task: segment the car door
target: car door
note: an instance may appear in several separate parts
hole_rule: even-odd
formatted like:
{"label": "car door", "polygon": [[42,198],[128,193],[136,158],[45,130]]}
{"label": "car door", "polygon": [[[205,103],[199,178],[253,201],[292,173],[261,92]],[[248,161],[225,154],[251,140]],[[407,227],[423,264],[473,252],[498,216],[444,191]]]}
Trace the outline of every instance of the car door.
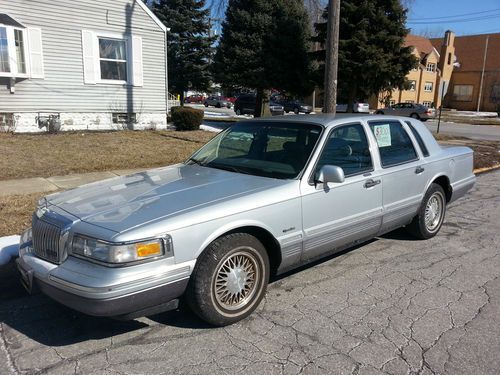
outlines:
{"label": "car door", "polygon": [[[308,260],[312,259],[334,250],[338,250],[362,240],[370,238],[378,232],[382,221],[382,184],[374,165],[366,126],[357,122],[335,127],[326,134],[322,150],[316,161],[308,170],[309,176],[304,176],[301,186],[303,217],[304,246],[303,259]],[[345,181],[341,183],[333,183],[325,184],[315,183],[315,176],[323,165],[336,165],[343,169],[345,176]]]}
{"label": "car door", "polygon": [[410,222],[418,211],[428,179],[425,164],[417,150],[409,134],[407,125],[395,119],[367,121],[377,145],[381,165],[380,176],[383,186],[383,202],[384,212],[381,232],[387,232]]}

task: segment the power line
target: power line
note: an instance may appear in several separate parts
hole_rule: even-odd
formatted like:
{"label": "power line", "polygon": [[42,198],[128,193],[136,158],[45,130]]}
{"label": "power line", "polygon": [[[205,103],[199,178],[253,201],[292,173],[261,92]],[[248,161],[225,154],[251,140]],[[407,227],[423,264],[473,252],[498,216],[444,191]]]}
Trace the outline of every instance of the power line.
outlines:
{"label": "power line", "polygon": [[452,23],[456,23],[469,22],[486,20],[491,19],[500,18],[500,12],[499,14],[489,15],[481,17],[477,17],[460,19],[451,19],[436,21],[430,21],[426,22],[422,21],[407,21],[408,24],[414,24],[418,25],[433,24]]}
{"label": "power line", "polygon": [[420,21],[433,20],[446,19],[453,18],[457,18],[475,15],[500,11],[500,8],[496,9],[488,10],[487,11],[473,12],[464,14],[449,16],[433,17],[425,18],[421,18],[409,19],[409,21]]}

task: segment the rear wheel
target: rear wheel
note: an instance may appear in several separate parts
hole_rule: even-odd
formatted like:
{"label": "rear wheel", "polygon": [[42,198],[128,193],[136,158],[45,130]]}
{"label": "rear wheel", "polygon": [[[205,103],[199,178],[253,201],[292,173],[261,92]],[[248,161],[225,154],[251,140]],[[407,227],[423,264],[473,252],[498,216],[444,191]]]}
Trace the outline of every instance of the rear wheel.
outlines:
{"label": "rear wheel", "polygon": [[294,113],[297,114],[299,114],[299,108],[295,107],[294,109]]}
{"label": "rear wheel", "polygon": [[199,257],[189,283],[187,294],[187,301],[192,310],[201,318],[211,324],[218,326],[223,326],[231,324],[243,319],[254,311],[264,296],[268,282],[270,269],[268,256],[266,250],[260,241],[253,236],[245,233],[234,233],[222,237],[213,242]]}
{"label": "rear wheel", "polygon": [[417,113],[413,113],[409,116],[412,118],[419,120],[420,118],[420,117]]}
{"label": "rear wheel", "polygon": [[221,108],[221,104],[219,102],[216,104],[216,108]]}
{"label": "rear wheel", "polygon": [[209,105],[206,101],[204,104],[205,107],[208,107]]}
{"label": "rear wheel", "polygon": [[444,190],[439,184],[432,183],[425,195],[418,213],[407,228],[411,234],[420,239],[428,239],[434,237],[439,231],[442,225],[445,216],[446,208],[446,199]]}

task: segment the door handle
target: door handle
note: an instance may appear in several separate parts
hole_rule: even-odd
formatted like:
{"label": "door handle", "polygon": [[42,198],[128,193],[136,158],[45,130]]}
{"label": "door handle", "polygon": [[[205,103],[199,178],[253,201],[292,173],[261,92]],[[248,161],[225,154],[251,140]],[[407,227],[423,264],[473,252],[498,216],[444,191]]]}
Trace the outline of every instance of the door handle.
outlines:
{"label": "door handle", "polygon": [[365,188],[370,188],[377,185],[381,183],[381,180],[376,180],[370,179],[366,181],[364,185]]}
{"label": "door handle", "polygon": [[424,172],[425,169],[423,167],[419,166],[415,169],[415,173],[418,174],[422,174],[420,173]]}

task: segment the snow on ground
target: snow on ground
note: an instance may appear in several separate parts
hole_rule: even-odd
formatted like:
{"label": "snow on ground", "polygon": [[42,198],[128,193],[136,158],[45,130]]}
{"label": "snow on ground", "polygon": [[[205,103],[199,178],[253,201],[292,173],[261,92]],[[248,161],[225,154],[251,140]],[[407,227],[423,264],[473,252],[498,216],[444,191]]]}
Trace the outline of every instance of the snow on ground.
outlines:
{"label": "snow on ground", "polygon": [[20,236],[16,235],[11,235],[13,236],[0,237],[0,266],[6,264],[10,261],[12,257],[18,256]]}
{"label": "snow on ground", "polygon": [[485,117],[487,118],[492,117],[496,117],[499,115],[495,112],[485,112],[465,111],[443,111],[443,115],[444,114],[451,116],[455,116],[474,117]]}
{"label": "snow on ground", "polygon": [[202,124],[204,125],[200,125],[200,130],[202,130],[212,132],[217,132],[217,133],[222,131],[224,129],[220,128],[211,126]]}

